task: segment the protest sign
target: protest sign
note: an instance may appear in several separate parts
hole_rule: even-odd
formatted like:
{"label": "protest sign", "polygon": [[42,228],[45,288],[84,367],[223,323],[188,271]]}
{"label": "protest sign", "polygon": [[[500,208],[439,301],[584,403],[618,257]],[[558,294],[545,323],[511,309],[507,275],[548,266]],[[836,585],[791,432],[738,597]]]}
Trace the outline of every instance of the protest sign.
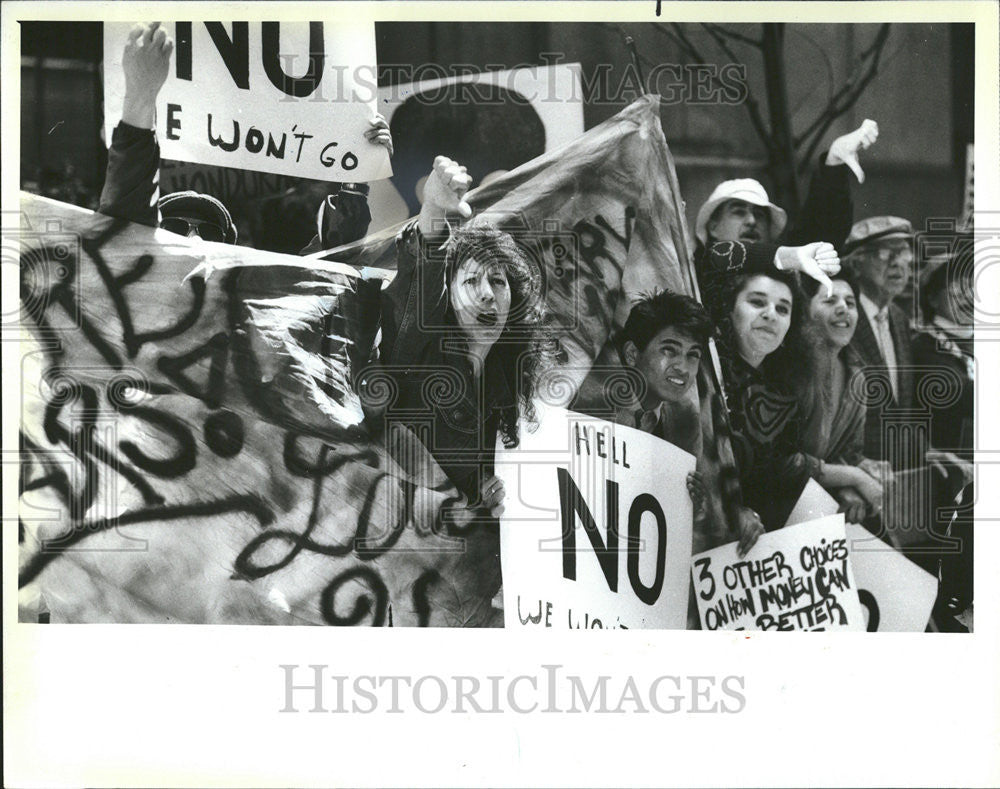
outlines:
{"label": "protest sign", "polygon": [[[370,181],[390,176],[387,150],[363,139],[375,110],[375,30],[371,22],[175,22],[162,24],[176,43],[169,74],[157,100],[157,130],[163,158],[329,181]],[[104,24],[105,139],[110,141],[121,112],[126,88],[121,57],[132,25],[119,23]]]}
{"label": "protest sign", "polygon": [[685,484],[686,475],[694,469],[695,457],[648,433],[554,407],[541,408],[537,432],[523,431],[519,448],[497,453],[497,472],[506,486],[505,512],[501,522],[501,562],[504,581],[505,622],[507,627],[534,626],[561,628],[639,628],[684,629],[689,588],[686,571],[690,557],[692,533],[692,506]]}
{"label": "protest sign", "polygon": [[[447,155],[467,166],[477,185],[484,179],[491,180],[547,151],[556,150],[584,133],[583,105],[578,63],[487,72],[419,82],[388,85],[377,88],[378,110],[391,125],[395,150],[392,177],[370,182],[368,200],[372,216],[369,232],[374,233],[402,222],[418,211],[417,187],[436,155]],[[327,184],[318,181],[164,158],[161,163],[161,194],[189,189],[214,196],[226,205],[240,229],[240,238],[250,237],[267,209],[266,200],[292,189],[303,195],[318,190],[317,204],[328,191]]]}
{"label": "protest sign", "polygon": [[[883,632],[923,632],[927,626],[937,594],[938,581],[931,574],[908,559],[900,552],[858,524],[846,524],[849,552],[858,588],[858,595],[865,612],[867,630]],[[815,480],[809,480],[786,524],[790,526],[837,512],[838,504]]]}
{"label": "protest sign", "polygon": [[[378,90],[378,109],[390,124],[395,146],[392,178],[372,184],[369,199],[373,217],[371,231],[376,231],[408,218],[419,210],[418,185],[436,155],[446,155],[465,165],[476,186],[547,152],[559,149],[584,133],[583,98],[579,63],[471,73],[381,86]],[[440,73],[442,69],[427,68],[432,73]]]}
{"label": "protest sign", "polygon": [[842,515],[834,515],[763,534],[743,559],[737,555],[736,542],[693,556],[691,570],[701,623],[706,630],[863,630],[863,617],[851,564]]}

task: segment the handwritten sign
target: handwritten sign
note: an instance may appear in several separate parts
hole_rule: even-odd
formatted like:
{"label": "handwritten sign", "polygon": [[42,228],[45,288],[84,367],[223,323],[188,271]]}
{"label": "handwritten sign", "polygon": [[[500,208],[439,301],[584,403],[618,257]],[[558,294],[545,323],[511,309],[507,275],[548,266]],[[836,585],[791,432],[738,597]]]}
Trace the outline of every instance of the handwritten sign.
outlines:
{"label": "handwritten sign", "polygon": [[[858,524],[847,524],[848,547],[858,587],[859,598],[865,612],[867,630],[885,632],[923,632],[929,620],[937,593],[937,580],[929,573],[908,559],[900,552]],[[791,525],[837,512],[838,503],[814,480],[810,479],[787,522]]]}
{"label": "handwritten sign", "polygon": [[685,628],[689,585],[686,573],[691,551],[692,507],[684,481],[696,462],[693,456],[650,434],[554,407],[541,407],[537,432],[523,432],[519,449],[497,452],[497,472],[506,484],[505,514],[501,522],[501,563],[504,582],[505,623],[507,627],[535,626],[559,628]]}
{"label": "handwritten sign", "polygon": [[691,569],[701,621],[706,630],[862,630],[864,622],[850,559],[842,514],[834,515],[762,535],[746,557],[737,557],[736,542],[693,556]]}
{"label": "handwritten sign", "polygon": [[[375,111],[375,32],[372,23],[176,22],[162,25],[176,42],[168,77],[157,99],[157,130],[163,158],[329,181],[371,181],[391,175],[386,149],[363,138]],[[125,89],[122,56],[131,24],[108,23],[104,24],[105,134],[108,141],[120,117]]]}

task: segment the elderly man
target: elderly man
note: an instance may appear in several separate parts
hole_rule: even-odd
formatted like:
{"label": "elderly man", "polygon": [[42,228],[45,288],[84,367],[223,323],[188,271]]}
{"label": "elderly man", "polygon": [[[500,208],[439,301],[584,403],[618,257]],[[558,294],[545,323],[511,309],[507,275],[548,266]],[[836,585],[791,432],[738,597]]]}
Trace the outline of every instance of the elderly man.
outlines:
{"label": "elderly man", "polygon": [[[861,292],[857,327],[850,347],[864,365],[867,378],[886,382],[891,393],[889,404],[894,409],[912,408],[914,398],[913,361],[909,320],[903,310],[893,303],[893,299],[902,293],[908,282],[913,259],[913,228],[908,220],[891,216],[876,216],[857,222],[852,228],[844,244],[846,263],[858,278]],[[891,462],[894,468],[912,467],[920,462],[918,456],[906,457],[884,445],[882,433],[882,414],[884,403],[875,402],[867,409],[864,456]]]}

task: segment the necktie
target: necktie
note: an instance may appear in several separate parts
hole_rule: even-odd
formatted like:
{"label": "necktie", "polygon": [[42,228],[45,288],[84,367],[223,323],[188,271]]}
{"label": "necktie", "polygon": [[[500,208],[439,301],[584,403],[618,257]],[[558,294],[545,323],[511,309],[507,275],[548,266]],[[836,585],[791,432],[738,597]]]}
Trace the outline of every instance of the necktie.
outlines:
{"label": "necktie", "polygon": [[645,411],[642,409],[638,409],[635,416],[636,424],[636,428],[648,433],[653,433],[658,421],[658,414],[656,410]]}
{"label": "necktie", "polygon": [[897,372],[895,364],[895,355],[893,341],[888,323],[888,309],[884,309],[875,314],[876,335],[883,358],[887,364],[890,382],[894,400],[898,400],[898,393]]}

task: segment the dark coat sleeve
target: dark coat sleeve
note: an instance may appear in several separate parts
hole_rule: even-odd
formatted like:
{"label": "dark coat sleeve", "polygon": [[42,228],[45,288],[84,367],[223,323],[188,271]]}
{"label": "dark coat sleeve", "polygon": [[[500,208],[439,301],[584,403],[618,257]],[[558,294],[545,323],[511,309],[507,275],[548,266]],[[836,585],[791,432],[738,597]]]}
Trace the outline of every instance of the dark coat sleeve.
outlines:
{"label": "dark coat sleeve", "polygon": [[825,165],[827,151],[820,155],[818,166],[812,176],[807,196],[794,226],[788,229],[784,235],[784,242],[792,247],[819,241],[824,241],[833,244],[840,253],[853,223],[853,202],[850,185],[850,169],[845,165]]}
{"label": "dark coat sleeve", "polygon": [[154,227],[159,223],[157,204],[159,197],[159,173],[160,151],[154,130],[141,129],[122,122],[115,127],[110,148],[105,182],[101,195],[98,211],[103,214]]}

